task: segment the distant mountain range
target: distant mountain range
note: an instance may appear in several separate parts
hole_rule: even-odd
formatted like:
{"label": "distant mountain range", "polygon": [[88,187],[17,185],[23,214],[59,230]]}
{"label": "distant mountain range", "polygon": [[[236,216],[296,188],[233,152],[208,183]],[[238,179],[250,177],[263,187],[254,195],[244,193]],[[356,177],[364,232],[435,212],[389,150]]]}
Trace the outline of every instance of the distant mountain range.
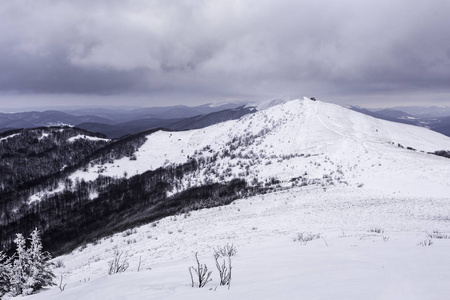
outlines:
{"label": "distant mountain range", "polygon": [[0,113],[0,133],[10,130],[22,128],[31,128],[44,126],[63,125],[74,126],[94,132],[98,132],[106,135],[110,138],[118,138],[125,135],[133,134],[150,129],[162,127],[175,130],[197,129],[225,121],[239,118],[244,115],[252,112],[255,110],[241,104],[231,103],[217,106],[209,105],[205,105],[193,107],[181,106],[142,108],[130,110],[116,109],[91,108],[62,111],[49,110],[41,112],[37,111],[14,113]]}
{"label": "distant mountain range", "polygon": [[446,117],[450,116],[450,107],[448,106],[444,107],[430,106],[402,106],[400,107],[394,107],[390,108],[390,109],[403,111],[420,118],[439,118]]}
{"label": "distant mountain range", "polygon": [[450,107],[419,107],[415,106],[407,107],[386,108],[377,110],[371,110],[355,106],[349,106],[350,109],[376,118],[390,121],[419,126],[428,128],[434,131],[450,136]]}
{"label": "distant mountain range", "polygon": [[[43,126],[64,125],[75,126],[87,130],[104,134],[110,138],[118,138],[126,135],[133,134],[154,128],[164,128],[174,130],[185,130],[202,128],[225,121],[237,119],[244,115],[278,104],[285,102],[284,100],[277,99],[257,104],[233,103],[218,105],[209,104],[192,107],[180,105],[176,106],[126,109],[122,108],[83,108],[56,110],[36,111],[13,113],[0,113],[0,133],[14,129],[39,127]],[[352,110],[380,119],[424,127],[441,133],[450,137],[450,107],[429,107],[411,106],[387,108],[372,110],[355,106],[346,106]]]}
{"label": "distant mountain range", "polygon": [[[129,134],[134,134],[148,129],[161,127],[174,130],[181,130],[196,129],[205,127],[225,121],[238,119],[245,114],[252,113],[254,109],[242,106],[235,108],[222,110],[217,112],[213,112],[206,114],[202,114],[190,117],[182,117],[166,119],[162,118],[150,118],[133,120],[117,124],[109,124],[93,122],[89,122],[78,124],[77,127],[94,132],[99,132],[104,134],[111,138],[117,138]],[[191,114],[191,112],[187,110],[187,115]]]}

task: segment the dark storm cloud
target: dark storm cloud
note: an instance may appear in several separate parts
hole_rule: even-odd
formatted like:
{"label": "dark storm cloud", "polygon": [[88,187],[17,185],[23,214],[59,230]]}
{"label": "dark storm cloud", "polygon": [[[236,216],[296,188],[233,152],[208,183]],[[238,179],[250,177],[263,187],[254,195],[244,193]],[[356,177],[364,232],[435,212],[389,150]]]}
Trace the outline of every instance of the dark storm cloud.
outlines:
{"label": "dark storm cloud", "polygon": [[0,92],[49,94],[146,95],[167,98],[205,99],[250,98],[311,94],[337,98],[354,97],[366,98],[371,95],[402,95],[438,93],[447,97],[450,93],[450,39],[447,32],[450,27],[450,2],[437,0],[425,1],[408,0],[350,1],[266,1],[259,0],[210,1],[49,1],[7,1],[0,8]]}
{"label": "dark storm cloud", "polygon": [[77,93],[84,94],[89,93],[110,94],[132,89],[137,81],[142,77],[142,72],[137,70],[126,72],[125,77],[123,72],[112,72],[102,69],[75,68],[67,63],[64,57],[62,57],[57,53],[52,53],[52,55],[41,58],[37,60],[29,56],[25,56],[18,61],[8,61],[3,63],[2,70],[9,70],[0,80],[0,89],[5,90],[12,90],[30,93]]}

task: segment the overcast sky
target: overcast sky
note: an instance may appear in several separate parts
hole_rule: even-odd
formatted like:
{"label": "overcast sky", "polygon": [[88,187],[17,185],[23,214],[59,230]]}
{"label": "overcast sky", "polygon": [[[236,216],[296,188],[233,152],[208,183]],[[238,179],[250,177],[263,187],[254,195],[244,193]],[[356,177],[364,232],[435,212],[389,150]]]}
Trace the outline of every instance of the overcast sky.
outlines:
{"label": "overcast sky", "polygon": [[450,0],[379,0],[375,1],[347,0],[334,1],[244,0],[194,0],[190,1],[178,0],[94,0],[59,1],[53,0],[0,1],[0,108],[9,107],[53,105],[128,105],[151,106],[179,104],[192,105],[214,102],[258,100],[312,96],[324,101],[374,107],[401,105],[450,105]]}

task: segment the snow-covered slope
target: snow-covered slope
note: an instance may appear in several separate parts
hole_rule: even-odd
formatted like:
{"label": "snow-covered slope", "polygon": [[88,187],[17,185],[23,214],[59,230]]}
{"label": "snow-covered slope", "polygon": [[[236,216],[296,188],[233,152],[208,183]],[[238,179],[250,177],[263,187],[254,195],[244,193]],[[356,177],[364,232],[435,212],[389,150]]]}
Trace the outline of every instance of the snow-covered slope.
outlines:
{"label": "snow-covered slope", "polygon": [[[157,132],[148,136],[146,143],[136,152],[136,160],[124,158],[103,166],[93,166],[86,172],[76,172],[73,176],[95,180],[100,167],[103,175],[122,176],[125,171],[130,175],[169,164],[186,162],[190,157],[204,162],[202,171],[183,179],[177,190],[211,181],[225,181],[238,177],[246,178],[251,185],[269,181],[286,189],[238,200],[227,206],[201,210],[171,217],[99,240],[58,258],[65,266],[54,270],[65,289],[56,287],[25,299],[128,299],[347,299],[447,299],[450,292],[448,281],[448,249],[450,245],[450,160],[426,152],[450,148],[450,139],[426,129],[374,119],[335,105],[307,100],[296,100],[271,107],[240,119],[197,130],[182,132]],[[235,244],[239,253],[232,258],[233,266],[231,289],[219,286],[218,275],[212,255],[213,247]],[[204,289],[192,288],[188,267],[196,265],[194,257],[195,252],[213,273],[213,280]],[[125,273],[108,276],[108,263],[117,249],[131,265]],[[303,245],[292,240],[301,232],[320,234],[320,238]],[[425,246],[431,240],[432,246]]]}
{"label": "snow-covered slope", "polygon": [[[73,174],[72,179],[78,178],[92,181],[101,173],[106,176],[120,176],[138,174],[170,164],[184,163],[193,157],[204,164],[202,171],[184,179],[173,192],[208,182],[228,181],[234,178],[244,178],[251,184],[281,181],[279,185],[285,187],[315,183],[326,186],[336,184],[346,184],[375,189],[383,188],[391,193],[398,192],[414,194],[420,193],[445,195],[450,193],[450,184],[447,179],[450,175],[450,160],[432,155],[426,152],[450,149],[450,138],[424,128],[389,122],[373,118],[332,104],[302,99],[276,105],[234,121],[226,122],[202,129],[179,132],[171,132],[159,131],[148,136],[145,144],[135,153],[136,159],[123,158],[104,165],[94,165],[86,172],[80,171]],[[423,184],[418,187],[417,180]],[[429,188],[423,189],[425,183]]]}
{"label": "snow-covered slope", "polygon": [[[325,191],[315,186],[288,190],[239,200],[228,206],[202,210],[179,216],[165,218],[157,222],[111,236],[55,259],[65,265],[55,270],[59,283],[62,275],[62,286],[67,285],[62,293],[58,287],[28,298],[33,300],[106,299],[271,299],[339,299],[351,300],[364,299],[447,299],[450,289],[448,282],[448,251],[450,239],[434,239],[431,246],[417,245],[429,239],[427,234],[437,230],[446,235],[450,235],[448,198],[430,198],[389,196],[352,187],[333,187]],[[229,290],[219,286],[218,275],[213,258],[213,247],[233,244],[239,252],[232,259],[232,283]],[[196,252],[212,272],[213,281],[203,289],[192,288],[188,267],[196,265],[194,256]],[[118,249],[130,265],[125,273],[108,276],[108,263]],[[292,240],[301,232],[320,234],[321,238],[303,245]]]}

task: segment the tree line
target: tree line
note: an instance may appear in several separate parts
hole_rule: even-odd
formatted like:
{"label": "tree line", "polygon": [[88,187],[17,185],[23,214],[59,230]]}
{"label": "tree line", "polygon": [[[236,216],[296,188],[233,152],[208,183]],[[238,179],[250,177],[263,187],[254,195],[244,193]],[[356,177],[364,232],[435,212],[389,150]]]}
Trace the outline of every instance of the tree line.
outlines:
{"label": "tree line", "polygon": [[[214,183],[187,189],[168,198],[167,193],[173,189],[174,184],[186,176],[190,176],[198,170],[199,164],[195,158],[183,164],[168,166],[127,178],[115,178],[103,176],[99,176],[96,180],[87,182],[83,180],[77,181],[63,191],[50,195],[31,205],[22,205],[15,214],[10,214],[7,221],[0,226],[0,245],[5,252],[11,252],[13,247],[16,232],[29,232],[36,227],[43,232],[42,240],[45,247],[54,255],[65,253],[84,243],[92,242],[99,238],[172,215],[196,209],[227,204],[249,192],[245,180],[236,179],[226,183]],[[89,197],[94,191],[98,194],[93,200]]]}
{"label": "tree line", "polygon": [[67,127],[44,127],[42,128],[17,130],[1,134],[4,138],[0,142],[0,224],[7,223],[13,211],[21,210],[21,206],[26,205],[31,195],[44,191],[52,191],[65,181],[70,174],[79,169],[87,168],[91,162],[103,163],[124,157],[131,157],[136,150],[146,141],[146,135],[157,130],[156,129],[131,136],[127,136],[119,140],[111,141],[86,139],[82,138],[69,142],[70,137],[80,136],[105,138],[100,134],[91,133],[82,129]]}

